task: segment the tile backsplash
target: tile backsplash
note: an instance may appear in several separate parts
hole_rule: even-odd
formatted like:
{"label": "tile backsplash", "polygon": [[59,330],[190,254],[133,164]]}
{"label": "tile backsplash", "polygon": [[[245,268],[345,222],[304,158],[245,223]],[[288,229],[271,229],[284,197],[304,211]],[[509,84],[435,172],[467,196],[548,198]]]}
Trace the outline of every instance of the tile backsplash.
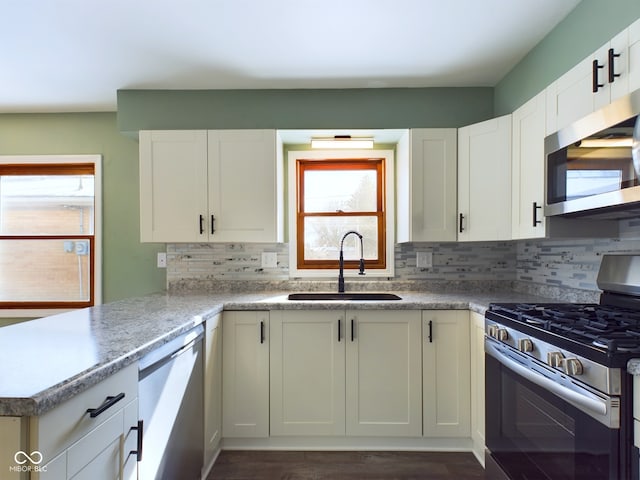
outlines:
{"label": "tile backsplash", "polygon": [[[576,289],[592,296],[597,292],[596,278],[602,255],[608,253],[640,253],[640,219],[620,221],[620,237],[605,239],[569,239],[555,240],[543,239],[499,242],[479,242],[421,243],[399,244],[395,245],[395,277],[389,280],[405,282],[441,282],[474,283],[485,281],[512,281],[519,290],[555,296],[554,289]],[[193,285],[199,281],[289,281],[289,253],[287,244],[242,244],[238,243],[210,244],[167,244],[168,267],[167,272],[167,287],[186,281]],[[417,268],[416,263],[416,252],[432,252],[433,265],[429,268]],[[273,252],[277,254],[277,268],[261,268],[262,252]]]}

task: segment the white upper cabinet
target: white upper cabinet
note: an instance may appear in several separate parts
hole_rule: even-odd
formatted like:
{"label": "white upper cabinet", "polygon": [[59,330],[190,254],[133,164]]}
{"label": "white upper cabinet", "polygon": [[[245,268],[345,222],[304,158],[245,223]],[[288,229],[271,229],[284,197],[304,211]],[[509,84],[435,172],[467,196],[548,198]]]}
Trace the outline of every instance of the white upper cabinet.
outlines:
{"label": "white upper cabinet", "polygon": [[636,22],[616,36],[555,81],[547,89],[547,118],[546,135],[551,134],[563,128],[640,87],[640,20]]}
{"label": "white upper cabinet", "polygon": [[205,241],[207,236],[199,231],[203,228],[207,211],[207,131],[141,131],[139,135],[140,161],[140,214],[141,242],[178,242]]}
{"label": "white upper cabinet", "polygon": [[511,238],[511,141],[512,121],[511,114],[496,118],[458,129],[458,240],[465,241],[506,240]]}
{"label": "white upper cabinet", "polygon": [[274,130],[222,130],[208,132],[208,148],[209,162],[208,167],[209,195],[209,240],[216,242],[276,242],[282,240],[277,213],[282,194],[278,186],[276,158],[276,138]]}
{"label": "white upper cabinet", "polygon": [[640,89],[640,18],[628,28],[628,90],[631,92]]}
{"label": "white upper cabinet", "polygon": [[512,235],[512,239],[537,238],[545,238],[546,224],[543,210],[544,202],[544,184],[545,162],[544,149],[545,127],[545,113],[546,109],[545,92],[543,91],[516,110],[512,116]]}
{"label": "white upper cabinet", "polygon": [[435,129],[413,129],[398,143],[397,170],[397,242],[456,241],[456,203],[457,133],[456,129],[449,128]]}
{"label": "white upper cabinet", "polygon": [[217,131],[140,131],[140,189],[141,241],[146,242],[276,242],[282,240],[282,219],[280,214],[282,201],[281,168],[276,161],[276,136],[274,130],[225,130]]}

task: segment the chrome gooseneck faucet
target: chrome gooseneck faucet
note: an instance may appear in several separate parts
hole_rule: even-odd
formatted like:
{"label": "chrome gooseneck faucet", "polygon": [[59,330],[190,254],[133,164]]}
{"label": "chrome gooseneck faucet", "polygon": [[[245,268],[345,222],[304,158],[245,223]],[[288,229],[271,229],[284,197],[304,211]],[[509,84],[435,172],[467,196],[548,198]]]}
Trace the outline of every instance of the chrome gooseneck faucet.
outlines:
{"label": "chrome gooseneck faucet", "polygon": [[344,234],[340,242],[339,261],[338,293],[344,293],[345,289],[344,274],[344,269],[343,246],[344,242],[347,236],[351,234],[355,235],[359,238],[360,242],[360,256],[359,271],[359,275],[365,275],[365,270],[363,254],[363,236],[357,232],[352,230]]}

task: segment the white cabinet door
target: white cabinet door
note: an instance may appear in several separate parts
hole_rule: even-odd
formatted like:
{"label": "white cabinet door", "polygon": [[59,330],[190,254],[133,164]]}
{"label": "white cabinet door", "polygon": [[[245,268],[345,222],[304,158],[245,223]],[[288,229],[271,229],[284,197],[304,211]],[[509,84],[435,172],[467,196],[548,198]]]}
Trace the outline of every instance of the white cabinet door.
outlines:
{"label": "white cabinet door", "polygon": [[208,135],[208,144],[209,166],[208,174],[209,192],[209,227],[210,242],[275,242],[283,240],[277,218],[278,204],[282,196],[277,179],[276,150],[276,136],[274,130],[209,130]]}
{"label": "white cabinet door", "polygon": [[421,316],[420,311],[403,311],[347,310],[346,427],[347,435],[362,436],[374,435],[391,436],[421,436],[421,348],[420,344]]}
{"label": "white cabinet door", "polygon": [[[630,62],[637,63],[638,59],[633,57],[633,52],[630,46],[629,37],[632,28],[628,28],[616,35],[603,50],[607,50],[603,53],[606,64],[606,75],[605,80],[609,83],[610,89],[608,102],[596,106],[597,109],[630,93],[630,74],[629,70]],[[636,50],[635,54],[638,55],[640,51]],[[613,57],[610,55],[618,55]],[[614,75],[613,78],[610,74]]]}
{"label": "white cabinet door", "polygon": [[423,407],[424,423],[423,428],[425,437],[470,437],[470,382],[469,349],[469,322],[468,311],[450,311],[434,310],[422,312],[423,332]]}
{"label": "white cabinet door", "polygon": [[628,28],[628,53],[627,57],[628,81],[628,91],[632,92],[640,88],[640,18]]}
{"label": "white cabinet door", "polygon": [[592,89],[593,82],[592,71],[592,58],[590,55],[550,85],[547,89],[547,134],[551,134],[561,129],[592,112],[594,108],[594,97]]}
{"label": "white cabinet door", "polygon": [[271,423],[270,430],[272,436],[287,435],[333,435],[340,436],[345,434],[345,358],[344,311],[323,310],[319,311],[272,311],[270,315],[271,329],[270,342],[270,419]]}
{"label": "white cabinet door", "polygon": [[408,139],[402,139],[398,147],[396,175],[397,183],[397,238],[399,242],[455,241],[456,237],[457,139],[457,129],[410,129]]}
{"label": "white cabinet door", "polygon": [[222,435],[222,319],[222,315],[218,314],[211,318],[206,320],[205,331],[204,378],[204,469],[209,469],[218,452]]}
{"label": "white cabinet door", "polygon": [[484,467],[485,443],[485,372],[484,367],[485,363],[484,342],[484,316],[475,312],[470,312],[471,346],[471,432],[473,451],[475,455]]}
{"label": "white cabinet door", "polygon": [[546,98],[544,91],[516,110],[512,116],[513,127],[512,138],[513,143],[512,154],[512,239],[545,238],[545,221],[543,209],[544,203],[544,190],[545,159],[544,152]]}
{"label": "white cabinet door", "polygon": [[142,242],[189,242],[206,241],[207,237],[206,223],[207,217],[207,131],[139,131],[140,160],[140,233]]}
{"label": "white cabinet door", "polygon": [[511,114],[461,128],[458,132],[458,241],[506,240],[511,239]]}
{"label": "white cabinet door", "polygon": [[223,319],[223,437],[267,437],[269,433],[269,344],[268,340],[269,324],[269,312],[259,311],[224,311]]}

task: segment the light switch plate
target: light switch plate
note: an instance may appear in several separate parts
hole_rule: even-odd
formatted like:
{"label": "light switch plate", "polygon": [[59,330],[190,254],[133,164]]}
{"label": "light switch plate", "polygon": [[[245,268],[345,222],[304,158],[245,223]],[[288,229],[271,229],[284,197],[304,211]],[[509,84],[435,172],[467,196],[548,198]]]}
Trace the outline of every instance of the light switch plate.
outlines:
{"label": "light switch plate", "polygon": [[433,265],[433,252],[416,252],[416,268],[431,268]]}
{"label": "light switch plate", "polygon": [[166,268],[167,266],[167,256],[166,252],[158,252],[157,255],[157,267],[160,268]]}
{"label": "light switch plate", "polygon": [[262,258],[261,267],[264,268],[277,268],[277,253],[275,252],[262,252]]}

